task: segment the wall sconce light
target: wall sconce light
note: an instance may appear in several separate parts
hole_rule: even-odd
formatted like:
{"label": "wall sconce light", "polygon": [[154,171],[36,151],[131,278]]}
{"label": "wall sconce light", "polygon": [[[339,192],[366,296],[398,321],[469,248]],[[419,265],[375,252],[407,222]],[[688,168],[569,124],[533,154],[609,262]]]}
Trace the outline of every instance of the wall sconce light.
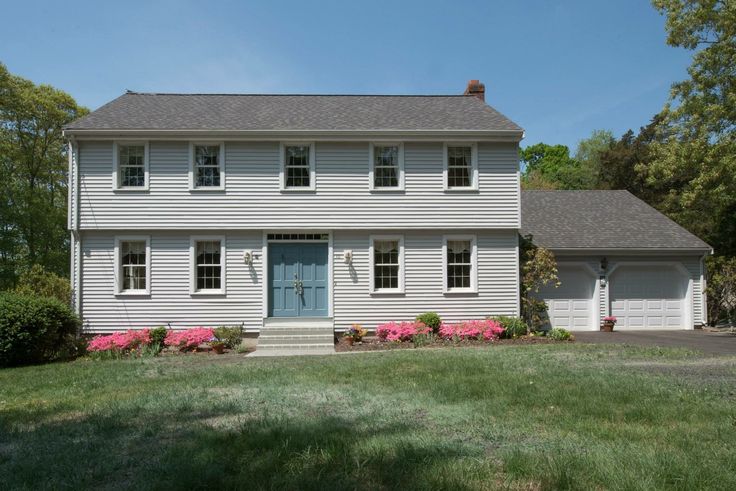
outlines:
{"label": "wall sconce light", "polygon": [[608,261],[606,257],[603,257],[600,262],[600,268],[603,272],[607,271],[608,265]]}
{"label": "wall sconce light", "polygon": [[353,260],[353,251],[351,250],[345,250],[343,253],[343,259],[346,264],[351,264]]}
{"label": "wall sconce light", "polygon": [[254,253],[251,251],[245,251],[243,257],[244,263],[247,265],[251,266],[253,263],[254,257]]}

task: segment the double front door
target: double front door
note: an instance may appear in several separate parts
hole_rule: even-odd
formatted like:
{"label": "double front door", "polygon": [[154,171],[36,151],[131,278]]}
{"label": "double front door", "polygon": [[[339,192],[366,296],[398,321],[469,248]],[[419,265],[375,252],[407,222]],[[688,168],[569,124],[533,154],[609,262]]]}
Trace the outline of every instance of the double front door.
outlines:
{"label": "double front door", "polygon": [[328,248],[326,243],[271,243],[268,250],[269,296],[269,317],[328,317]]}

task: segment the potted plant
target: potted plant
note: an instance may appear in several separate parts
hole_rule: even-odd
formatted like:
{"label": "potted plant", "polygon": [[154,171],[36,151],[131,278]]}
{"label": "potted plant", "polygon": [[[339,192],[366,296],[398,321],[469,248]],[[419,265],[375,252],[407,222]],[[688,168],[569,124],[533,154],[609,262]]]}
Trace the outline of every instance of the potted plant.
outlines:
{"label": "potted plant", "polygon": [[617,318],[614,316],[606,316],[608,317],[604,317],[601,325],[600,330],[606,332],[612,332],[617,321]]}
{"label": "potted plant", "polygon": [[217,339],[218,338],[212,338],[214,339],[209,342],[209,345],[213,351],[217,354],[224,354],[225,344],[224,342]]}
{"label": "potted plant", "polygon": [[350,328],[345,331],[343,335],[348,345],[352,345],[356,342],[361,342],[363,337],[366,335],[367,331],[359,324],[353,324]]}

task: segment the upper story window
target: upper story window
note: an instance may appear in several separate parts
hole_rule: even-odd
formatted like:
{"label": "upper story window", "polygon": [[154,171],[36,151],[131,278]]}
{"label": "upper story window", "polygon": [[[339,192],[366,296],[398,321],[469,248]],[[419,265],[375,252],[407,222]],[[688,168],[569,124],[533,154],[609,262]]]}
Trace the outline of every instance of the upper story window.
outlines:
{"label": "upper story window", "polygon": [[148,294],[150,291],[150,238],[145,236],[127,237],[117,237],[115,246],[117,294]]}
{"label": "upper story window", "polygon": [[113,147],[113,188],[119,190],[148,190],[148,177],[149,157],[148,144],[144,142],[114,142]]}
{"label": "upper story window", "polygon": [[192,143],[190,149],[190,189],[197,190],[219,190],[224,189],[225,174],[224,161],[225,152],[223,143]]}
{"label": "upper story window", "polygon": [[444,158],[445,190],[478,190],[477,152],[477,146],[474,144],[445,144],[444,149]]}
{"label": "upper story window", "polygon": [[192,293],[209,293],[220,294],[225,292],[224,284],[225,280],[225,265],[224,260],[225,256],[224,237],[193,237],[190,245],[192,257]]}
{"label": "upper story window", "polygon": [[403,237],[399,236],[372,236],[370,245],[371,273],[371,292],[376,293],[403,293],[404,289],[404,250]]}
{"label": "upper story window", "polygon": [[444,239],[443,250],[445,274],[445,291],[449,293],[456,292],[477,292],[477,255],[476,240],[474,236],[446,236]]}
{"label": "upper story window", "polygon": [[281,144],[281,169],[280,173],[282,190],[315,190],[315,165],[314,144],[304,143],[297,144]]}
{"label": "upper story window", "polygon": [[372,190],[404,190],[404,157],[403,144],[385,144],[371,144],[369,153],[370,163],[370,173],[369,177]]}

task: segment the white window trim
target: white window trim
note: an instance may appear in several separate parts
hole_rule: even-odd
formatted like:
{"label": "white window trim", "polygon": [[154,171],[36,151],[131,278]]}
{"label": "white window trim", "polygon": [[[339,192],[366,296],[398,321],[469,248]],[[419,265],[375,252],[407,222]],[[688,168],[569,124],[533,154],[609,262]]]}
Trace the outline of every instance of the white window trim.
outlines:
{"label": "white window trim", "polygon": [[[477,237],[474,235],[444,235],[442,249],[442,267],[443,289],[443,294],[478,294],[478,258]],[[471,288],[449,288],[448,283],[447,266],[448,254],[447,249],[448,241],[453,241],[455,240],[469,240],[471,243],[471,275],[470,273],[471,284]]]}
{"label": "white window trim", "polygon": [[[149,171],[150,163],[149,142],[137,140],[115,140],[113,143],[113,157],[112,186],[114,191],[121,191],[142,192],[149,191]],[[120,186],[121,179],[120,178],[119,146],[140,146],[144,146],[144,186]]]}
{"label": "white window trim", "polygon": [[[300,141],[287,141],[280,143],[279,152],[279,158],[280,162],[279,167],[279,183],[281,192],[314,192],[316,189],[316,157],[315,142]],[[286,175],[285,148],[288,146],[309,146],[309,159],[310,185],[307,187],[286,187]]]}
{"label": "white window trim", "polygon": [[[382,142],[369,142],[369,190],[372,192],[390,192],[405,191],[405,175],[404,152],[404,146],[403,142]],[[377,146],[381,147],[386,146],[398,146],[398,167],[399,171],[398,182],[398,186],[392,187],[375,187],[375,173],[374,148]]]}
{"label": "white window trim", "polygon": [[[144,235],[126,235],[122,236],[115,236],[114,249],[114,284],[115,282],[114,292],[116,296],[149,296],[151,291],[151,257],[150,236]],[[122,290],[123,278],[121,268],[121,242],[126,242],[129,241],[145,241],[146,245],[146,288],[141,290]]]}
{"label": "white window trim", "polygon": [[[227,261],[226,256],[227,252],[226,245],[226,236],[222,235],[198,235],[190,237],[190,295],[195,296],[203,296],[226,295],[226,265]],[[220,258],[221,276],[221,289],[211,289],[197,290],[196,243],[200,241],[214,241],[219,239],[221,246]]]}
{"label": "white window trim", "polygon": [[[193,192],[224,191],[226,180],[226,168],[225,143],[220,141],[191,141],[189,144],[189,169],[188,173],[189,185],[189,191]],[[220,146],[218,162],[220,171],[220,186],[196,186],[195,173],[195,146]]]}
{"label": "white window trim", "polygon": [[[443,186],[445,192],[454,192],[477,191],[479,188],[478,154],[477,143],[457,142],[445,142],[443,145]],[[452,146],[466,147],[470,146],[471,150],[471,186],[463,187],[449,187],[448,182],[448,147],[454,147]]]}
{"label": "white window trim", "polygon": [[[369,290],[371,295],[393,295],[405,293],[405,258],[404,235],[369,235]],[[374,241],[386,241],[389,240],[399,241],[399,272],[398,276],[399,282],[399,287],[394,289],[382,289],[376,290],[374,282],[374,268],[375,264],[374,249]]]}

